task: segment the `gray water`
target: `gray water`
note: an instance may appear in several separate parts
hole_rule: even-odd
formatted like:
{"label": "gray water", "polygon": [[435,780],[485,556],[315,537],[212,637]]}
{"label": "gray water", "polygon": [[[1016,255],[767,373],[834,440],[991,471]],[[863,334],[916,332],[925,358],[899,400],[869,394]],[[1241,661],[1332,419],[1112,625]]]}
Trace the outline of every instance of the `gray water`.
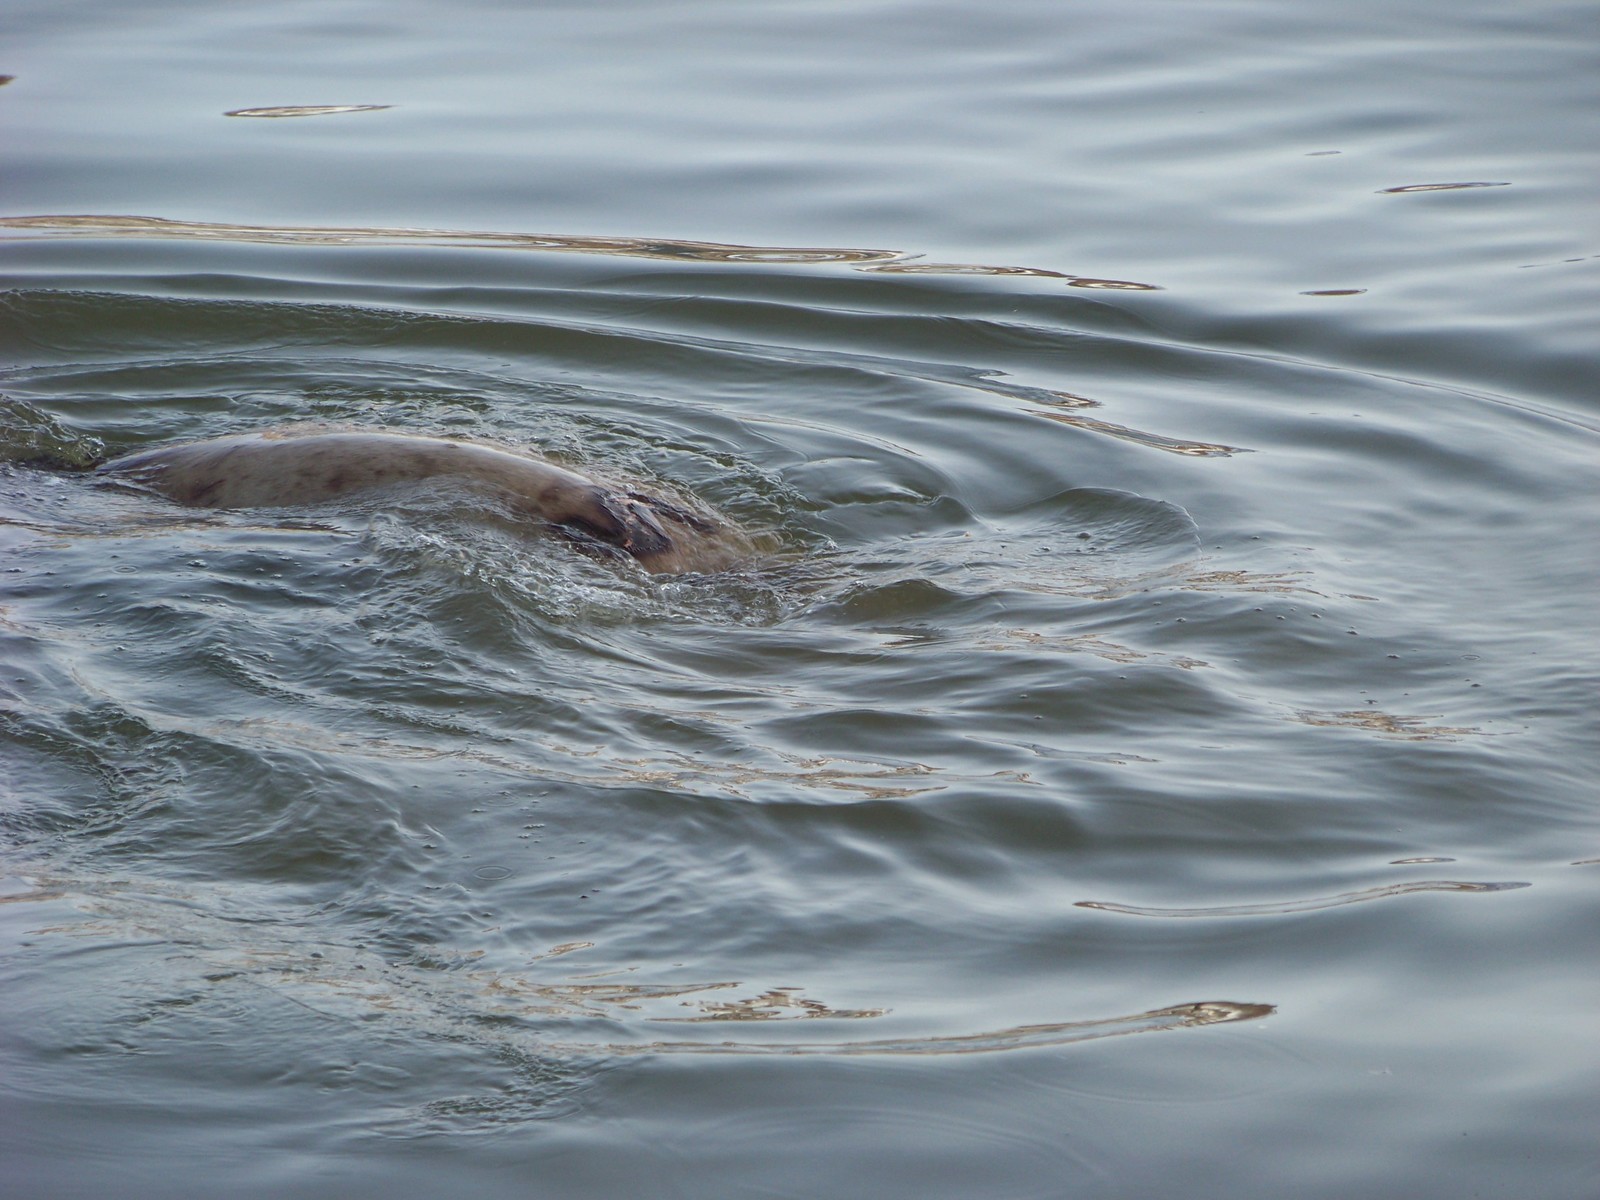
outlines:
{"label": "gray water", "polygon": [[[1600,1193],[1596,756],[1600,267],[1597,12],[1590,4],[910,4],[60,3],[14,0],[4,16],[0,333],[0,1163],[6,1196],[519,1197],[1593,1197]],[[731,572],[670,578],[577,553],[446,485],[264,511],[195,511],[61,467],[143,447],[289,425],[382,427],[523,445],[592,473],[690,492],[750,530],[762,550]]]}

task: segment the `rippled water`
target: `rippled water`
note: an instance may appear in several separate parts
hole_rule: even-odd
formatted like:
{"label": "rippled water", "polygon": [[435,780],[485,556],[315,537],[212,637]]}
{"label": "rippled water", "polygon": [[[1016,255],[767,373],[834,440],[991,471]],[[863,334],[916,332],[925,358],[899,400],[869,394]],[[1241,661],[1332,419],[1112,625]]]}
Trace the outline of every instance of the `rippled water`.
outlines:
{"label": "rippled water", "polygon": [[[1583,6],[1136,5],[1099,15],[1052,5],[452,6],[414,2],[243,9],[21,6],[0,107],[26,134],[0,219],[0,757],[0,1076],[7,1194],[500,1195],[1591,1197],[1600,1185],[1595,1143],[1596,587],[1600,582],[1592,17]],[[592,474],[691,492],[749,529],[762,549],[734,571],[672,578],[580,554],[447,485],[258,512],[190,510],[71,468],[139,447],[288,425],[372,426],[525,445]]]}

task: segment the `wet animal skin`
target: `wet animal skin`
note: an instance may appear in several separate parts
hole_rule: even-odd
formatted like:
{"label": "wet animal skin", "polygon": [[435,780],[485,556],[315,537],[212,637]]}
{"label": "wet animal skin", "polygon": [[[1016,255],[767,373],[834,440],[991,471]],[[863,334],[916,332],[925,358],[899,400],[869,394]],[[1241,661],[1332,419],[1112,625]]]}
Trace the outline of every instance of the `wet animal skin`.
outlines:
{"label": "wet animal skin", "polygon": [[115,459],[98,468],[101,476],[142,486],[186,506],[231,509],[326,503],[349,494],[434,479],[458,480],[484,489],[519,514],[549,526],[579,544],[605,552],[629,555],[652,573],[677,573],[723,569],[750,551],[749,541],[728,523],[652,495],[609,486],[509,446],[381,431],[350,430],[245,434],[163,447]]}

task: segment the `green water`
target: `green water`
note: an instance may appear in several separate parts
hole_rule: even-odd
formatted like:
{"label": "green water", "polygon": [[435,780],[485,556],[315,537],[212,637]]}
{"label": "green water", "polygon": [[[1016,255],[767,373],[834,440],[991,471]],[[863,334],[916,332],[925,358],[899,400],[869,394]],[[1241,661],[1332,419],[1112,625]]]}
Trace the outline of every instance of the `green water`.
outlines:
{"label": "green water", "polygon": [[[909,4],[65,6],[23,1],[9,13],[0,108],[10,154],[0,233],[0,1122],[6,1196],[521,1197],[1504,1197],[1586,1200],[1597,1193],[1594,990],[1599,546],[1595,15],[1586,6]],[[731,572],[671,578],[579,554],[446,485],[259,511],[195,511],[58,466],[161,444],[301,423],[501,440],[602,476],[688,490],[749,529],[765,549]]]}

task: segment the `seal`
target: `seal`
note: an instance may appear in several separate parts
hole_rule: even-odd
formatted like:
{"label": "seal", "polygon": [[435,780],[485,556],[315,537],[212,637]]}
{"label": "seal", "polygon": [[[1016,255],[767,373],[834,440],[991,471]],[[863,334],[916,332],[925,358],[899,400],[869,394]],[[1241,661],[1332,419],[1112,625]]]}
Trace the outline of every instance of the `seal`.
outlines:
{"label": "seal", "polygon": [[369,430],[303,432],[281,431],[231,436],[152,449],[113,459],[96,468],[99,476],[144,487],[186,506],[228,509],[324,503],[357,492],[436,479],[453,479],[484,490],[521,515],[537,521],[581,546],[600,553],[634,558],[649,572],[670,574],[720,570],[751,552],[751,542],[724,520],[648,494],[612,487],[507,445]]}

